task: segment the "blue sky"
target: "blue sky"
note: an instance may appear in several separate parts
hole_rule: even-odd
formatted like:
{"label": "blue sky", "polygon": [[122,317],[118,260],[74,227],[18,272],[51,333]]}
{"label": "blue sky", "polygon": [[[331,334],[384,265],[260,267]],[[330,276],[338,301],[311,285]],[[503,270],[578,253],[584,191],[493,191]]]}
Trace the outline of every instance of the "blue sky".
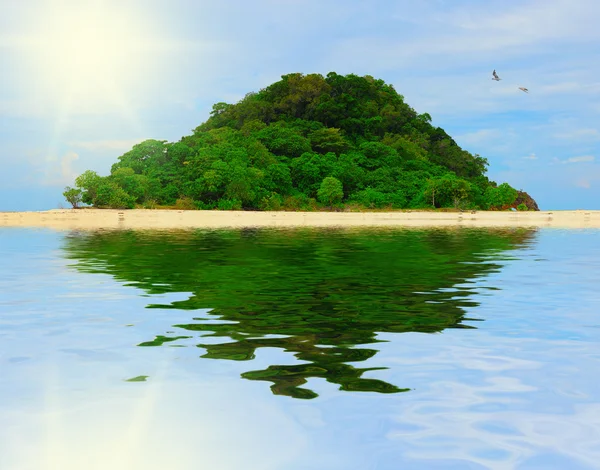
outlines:
{"label": "blue sky", "polygon": [[[148,138],[176,141],[206,119],[213,103],[224,101],[232,103],[292,72],[372,75],[392,84],[418,112],[431,114],[434,125],[443,127],[463,148],[488,158],[490,178],[530,192],[542,209],[600,209],[600,30],[597,26],[600,4],[597,0],[532,0],[518,1],[430,0],[414,1],[302,0],[208,1],[194,0],[30,0],[23,2],[0,0],[0,210],[44,210],[63,206],[62,189],[87,168],[107,175],[111,164],[136,143]],[[496,69],[503,81],[491,81],[491,70]],[[521,93],[519,86],[528,87],[530,94]]]}

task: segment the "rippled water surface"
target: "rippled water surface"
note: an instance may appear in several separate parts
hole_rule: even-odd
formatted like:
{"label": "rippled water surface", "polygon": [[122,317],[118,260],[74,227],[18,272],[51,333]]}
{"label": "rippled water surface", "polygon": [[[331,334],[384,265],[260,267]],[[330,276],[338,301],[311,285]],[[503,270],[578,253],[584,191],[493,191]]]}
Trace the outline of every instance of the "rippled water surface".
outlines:
{"label": "rippled water surface", "polygon": [[595,469],[600,457],[600,230],[496,230],[474,229],[432,230],[262,230],[154,232],[134,231],[67,232],[0,228],[0,469],[325,469]]}

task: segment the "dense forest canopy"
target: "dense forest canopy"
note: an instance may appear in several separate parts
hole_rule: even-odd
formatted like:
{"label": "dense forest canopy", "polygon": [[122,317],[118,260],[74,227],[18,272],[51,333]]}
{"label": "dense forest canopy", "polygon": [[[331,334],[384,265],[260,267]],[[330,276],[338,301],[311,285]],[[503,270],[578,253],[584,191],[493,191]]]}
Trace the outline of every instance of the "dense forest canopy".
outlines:
{"label": "dense forest canopy", "polygon": [[293,73],[256,93],[248,93],[238,104],[218,103],[214,105],[209,119],[177,142],[145,140],[120,157],[107,177],[88,170],[76,179],[74,188],[66,187],[64,195],[75,208],[81,202],[99,207],[126,208],[176,207],[184,209],[315,210],[326,209],[425,208],[506,209],[512,207],[537,210],[537,205],[527,194],[516,190],[506,183],[498,184],[485,177],[488,161],[463,149],[442,129],[431,125],[431,115],[417,113],[392,86],[370,76],[340,75],[333,72],[326,75]]}

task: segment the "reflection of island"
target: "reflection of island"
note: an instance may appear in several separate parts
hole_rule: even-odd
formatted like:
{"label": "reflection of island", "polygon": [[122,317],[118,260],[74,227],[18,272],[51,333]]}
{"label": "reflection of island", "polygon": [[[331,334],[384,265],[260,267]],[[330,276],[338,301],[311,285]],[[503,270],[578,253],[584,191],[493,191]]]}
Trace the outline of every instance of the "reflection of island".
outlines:
{"label": "reflection of island", "polygon": [[[209,308],[223,323],[203,322],[199,319],[175,326],[183,330],[202,332],[202,336],[223,337],[223,342],[197,345],[206,349],[205,359],[253,360],[257,347],[275,347],[291,353],[301,362],[294,365],[271,365],[265,370],[244,372],[245,379],[271,381],[273,393],[311,399],[317,394],[301,386],[310,378],[319,377],[340,385],[341,390],[392,393],[406,390],[379,380],[361,377],[369,368],[356,368],[348,363],[364,361],[376,354],[378,349],[355,346],[376,343],[378,332],[438,332],[446,328],[474,328],[464,324],[464,307],[476,305],[468,299],[471,289],[463,285],[500,267],[493,259],[505,251],[523,246],[534,236],[531,230],[331,230],[299,229],[293,230],[245,229],[226,231],[149,232],[121,231],[72,234],[65,239],[67,257],[78,261],[77,268],[82,271],[108,273],[151,294],[173,292],[194,292],[188,300],[148,307],[192,310]],[[158,346],[166,342],[175,343],[179,337],[160,336],[139,346]]]}

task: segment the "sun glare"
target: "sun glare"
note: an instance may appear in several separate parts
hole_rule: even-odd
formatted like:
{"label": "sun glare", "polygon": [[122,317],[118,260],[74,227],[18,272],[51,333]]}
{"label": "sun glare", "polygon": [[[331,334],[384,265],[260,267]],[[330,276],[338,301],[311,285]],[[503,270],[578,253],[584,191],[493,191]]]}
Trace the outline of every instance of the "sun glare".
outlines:
{"label": "sun glare", "polygon": [[149,79],[143,72],[143,65],[150,54],[153,37],[145,34],[140,24],[143,20],[113,1],[111,9],[101,2],[67,2],[55,0],[48,2],[46,12],[37,15],[37,24],[30,24],[31,29],[27,58],[36,73],[32,78],[32,87],[48,101],[57,104],[67,112],[79,111],[92,113],[115,107],[127,107],[127,96],[135,90],[136,82]]}

